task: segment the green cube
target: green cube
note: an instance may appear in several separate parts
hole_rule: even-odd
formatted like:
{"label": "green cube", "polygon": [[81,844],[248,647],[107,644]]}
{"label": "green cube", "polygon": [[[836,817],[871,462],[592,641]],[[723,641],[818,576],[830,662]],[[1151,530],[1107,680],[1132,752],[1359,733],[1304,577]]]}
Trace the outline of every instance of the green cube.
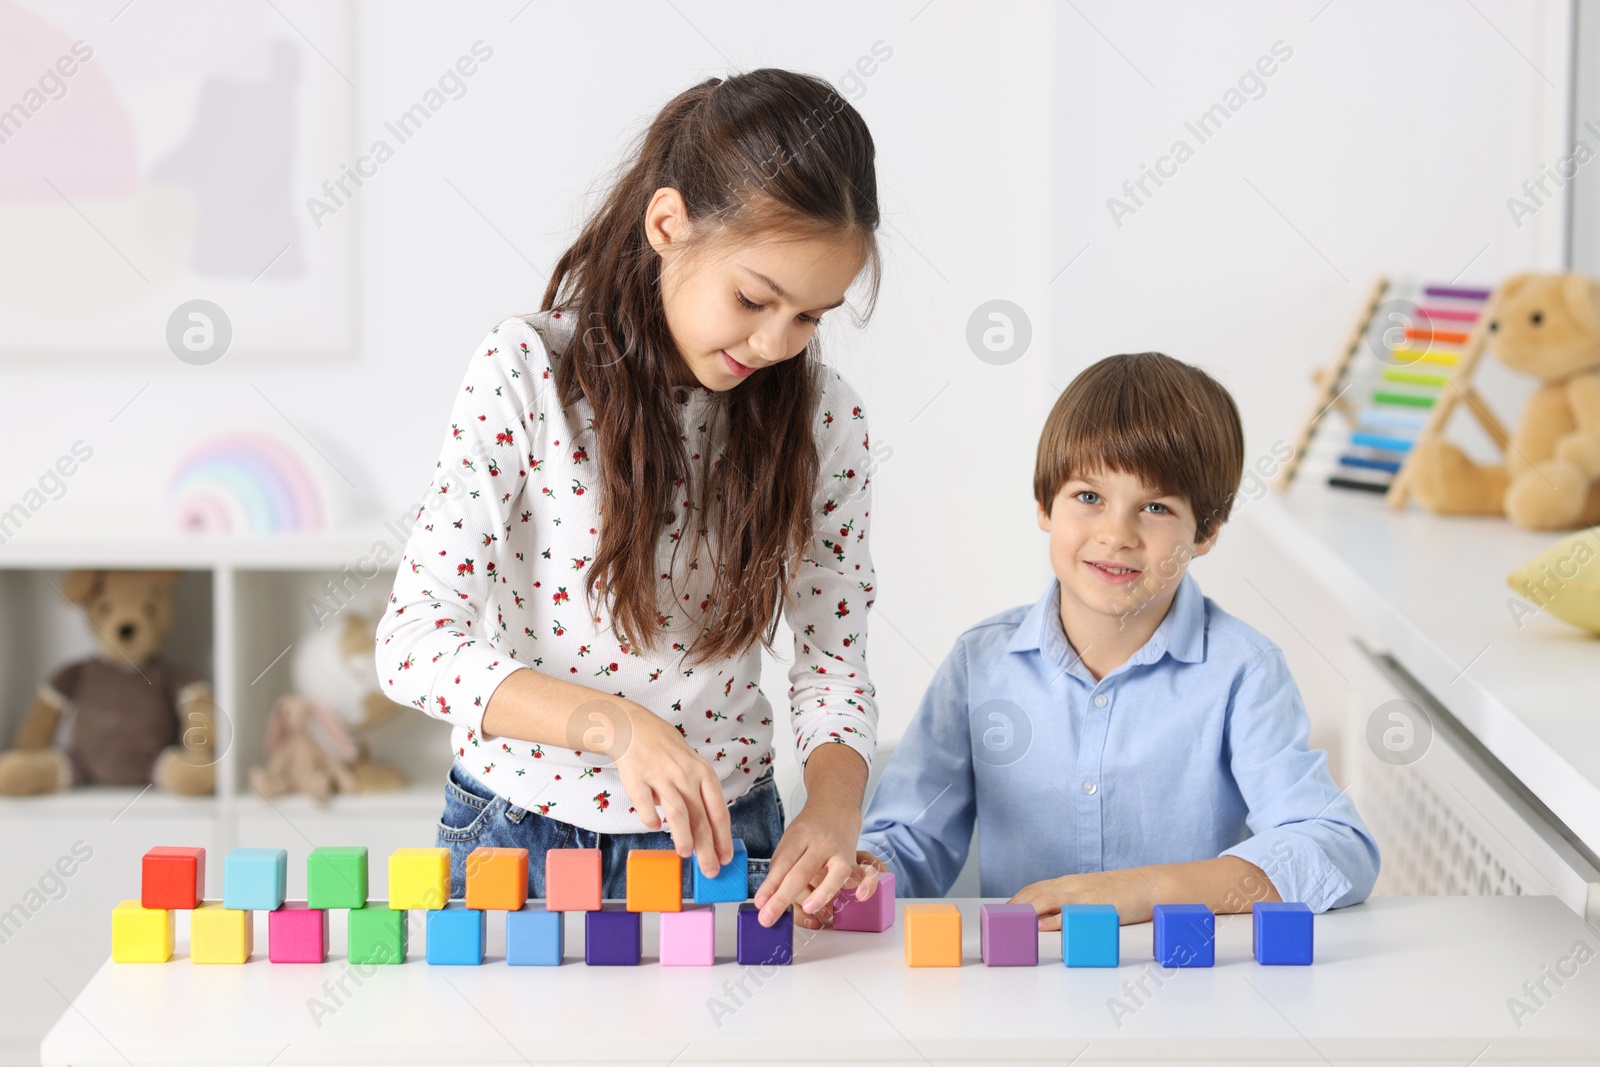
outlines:
{"label": "green cube", "polygon": [[366,906],[368,886],[368,851],[366,847],[352,846],[348,847],[325,847],[313,849],[308,859],[308,907],[315,909],[360,909]]}
{"label": "green cube", "polygon": [[348,924],[348,963],[353,964],[399,964],[405,961],[407,949],[407,911],[389,909],[387,901],[377,901],[366,907],[350,910]]}

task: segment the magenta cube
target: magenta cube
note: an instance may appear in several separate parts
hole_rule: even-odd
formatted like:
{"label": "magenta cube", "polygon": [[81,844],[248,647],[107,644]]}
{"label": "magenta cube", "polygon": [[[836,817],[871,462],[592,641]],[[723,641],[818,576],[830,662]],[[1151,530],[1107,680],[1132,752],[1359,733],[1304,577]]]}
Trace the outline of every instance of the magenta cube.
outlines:
{"label": "magenta cube", "polygon": [[715,910],[712,904],[685,904],[680,912],[661,912],[659,928],[660,960],[661,965],[710,966],[715,963]]}
{"label": "magenta cube", "polygon": [[274,963],[322,963],[326,960],[328,944],[328,929],[325,909],[310,909],[305,901],[285,902],[279,909],[268,912],[269,960]]}
{"label": "magenta cube", "polygon": [[854,898],[855,889],[842,890],[834,900],[834,929],[870,932],[883,932],[893,926],[896,912],[895,877],[892,872],[879,872],[878,885],[872,897],[863,902]]}
{"label": "magenta cube", "polygon": [[981,904],[980,913],[982,961],[988,966],[1038,966],[1038,932],[1037,913],[1031,904]]}

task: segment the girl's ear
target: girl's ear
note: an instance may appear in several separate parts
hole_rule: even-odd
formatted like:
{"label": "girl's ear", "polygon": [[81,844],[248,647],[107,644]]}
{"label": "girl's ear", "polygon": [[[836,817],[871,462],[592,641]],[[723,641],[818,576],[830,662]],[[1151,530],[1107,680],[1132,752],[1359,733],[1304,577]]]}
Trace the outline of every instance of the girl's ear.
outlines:
{"label": "girl's ear", "polygon": [[676,188],[662,187],[654,193],[646,209],[644,221],[646,235],[652,247],[664,257],[687,237],[689,226],[687,207],[681,193]]}

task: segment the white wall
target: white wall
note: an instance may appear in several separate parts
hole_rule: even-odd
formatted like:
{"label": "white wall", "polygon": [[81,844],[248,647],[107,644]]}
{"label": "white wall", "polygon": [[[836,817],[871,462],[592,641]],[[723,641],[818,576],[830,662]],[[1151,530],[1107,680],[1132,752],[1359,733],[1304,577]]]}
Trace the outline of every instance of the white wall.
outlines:
{"label": "white wall", "polygon": [[[874,436],[894,449],[880,473],[874,545],[881,584],[871,650],[889,734],[897,733],[955,633],[981,616],[1035,596],[1047,574],[1028,495],[1034,439],[1055,391],[1092,360],[1113,352],[1157,348],[1213,369],[1238,397],[1254,458],[1291,433],[1307,399],[1307,369],[1327,358],[1373,272],[1491,281],[1516,268],[1559,265],[1563,211],[1555,204],[1516,229],[1504,201],[1565,149],[1565,3],[1234,3],[969,5],[915,1],[887,5],[823,4],[783,19],[724,2],[665,5],[363,5],[358,12],[358,140],[365,141],[479,38],[496,49],[459,100],[399,152],[336,223],[361,226],[360,350],[324,364],[119,365],[103,359],[11,360],[2,368],[6,461],[0,468],[0,501],[11,502],[79,435],[99,444],[61,511],[153,512],[170,465],[190,441],[243,420],[307,435],[330,460],[320,473],[352,509],[397,515],[425,485],[469,346],[499,317],[535,307],[549,267],[623,143],[668,95],[703,75],[772,63],[838,78],[879,42],[893,53],[853,94],[878,139],[888,269],[878,319],[861,335],[836,316],[828,337],[834,357],[866,395]],[[1188,132],[1184,129],[1280,40],[1293,57],[1134,214],[1114,223],[1105,202]],[[994,296],[1021,304],[1035,329],[1031,351],[1010,367],[982,364],[964,344],[967,314]],[[1197,572],[1222,601],[1271,632],[1275,615],[1239,583],[1226,539]],[[114,80],[122,63],[133,9],[100,37],[97,59]]]}

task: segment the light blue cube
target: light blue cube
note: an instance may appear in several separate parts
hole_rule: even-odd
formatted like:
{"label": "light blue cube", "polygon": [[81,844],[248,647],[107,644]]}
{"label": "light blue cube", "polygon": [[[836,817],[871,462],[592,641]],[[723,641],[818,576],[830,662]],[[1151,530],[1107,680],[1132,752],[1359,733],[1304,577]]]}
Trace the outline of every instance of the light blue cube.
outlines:
{"label": "light blue cube", "polygon": [[467,909],[462,901],[450,901],[441,909],[426,911],[426,962],[431,965],[478,965],[483,963],[485,938],[485,911],[477,909]]}
{"label": "light blue cube", "polygon": [[1210,967],[1214,965],[1215,931],[1215,916],[1208,907],[1198,904],[1163,904],[1154,906],[1152,910],[1154,959],[1162,968],[1181,967]]}
{"label": "light blue cube", "polygon": [[1107,904],[1078,904],[1063,906],[1061,910],[1062,949],[1063,963],[1069,967],[1117,967],[1120,962],[1120,918],[1114,906]]}
{"label": "light blue cube", "polygon": [[235,848],[224,859],[223,907],[230,910],[249,911],[274,911],[283,905],[286,895],[287,849],[255,848]]}
{"label": "light blue cube", "polygon": [[564,956],[564,913],[548,911],[544,904],[529,903],[519,910],[506,913],[506,961],[508,965],[556,966],[561,964]]}
{"label": "light blue cube", "polygon": [[739,903],[748,900],[749,857],[745,844],[741,839],[733,839],[734,854],[729,863],[722,865],[716,877],[708,878],[702,872],[697,861],[690,860],[693,869],[693,892],[694,902],[699,904],[718,903]]}

